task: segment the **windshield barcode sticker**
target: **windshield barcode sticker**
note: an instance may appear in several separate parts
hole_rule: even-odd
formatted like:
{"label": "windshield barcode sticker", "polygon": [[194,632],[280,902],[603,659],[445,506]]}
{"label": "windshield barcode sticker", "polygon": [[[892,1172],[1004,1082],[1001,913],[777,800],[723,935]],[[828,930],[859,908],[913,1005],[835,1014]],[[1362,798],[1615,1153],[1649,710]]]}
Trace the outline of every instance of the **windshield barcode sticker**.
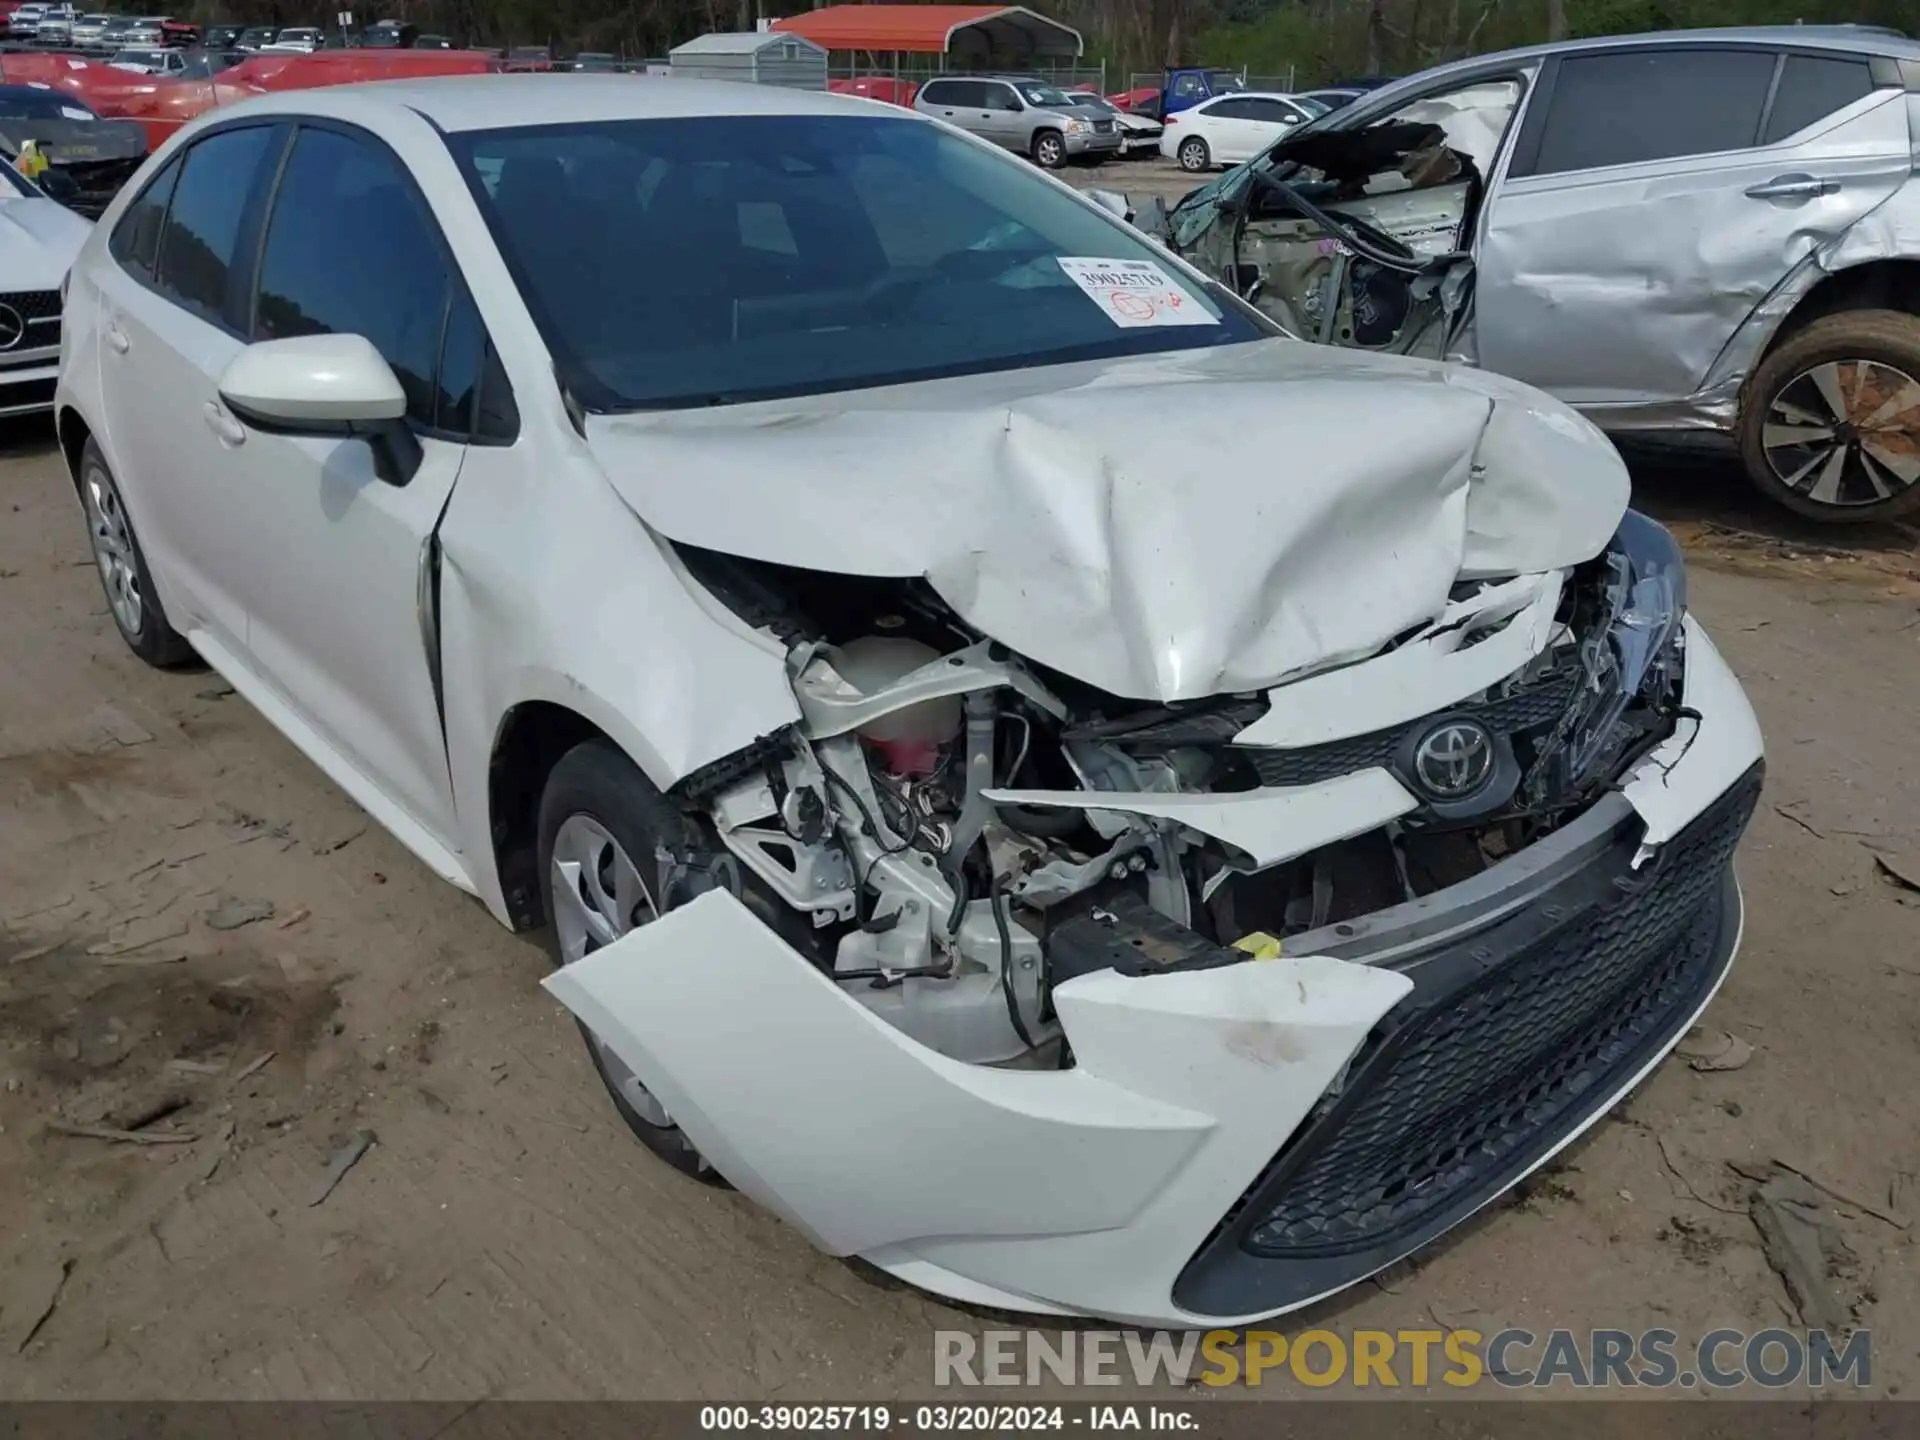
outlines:
{"label": "windshield barcode sticker", "polygon": [[1125,328],[1219,324],[1219,319],[1154,261],[1062,256],[1056,258],[1061,270],[1100,307],[1116,326]]}

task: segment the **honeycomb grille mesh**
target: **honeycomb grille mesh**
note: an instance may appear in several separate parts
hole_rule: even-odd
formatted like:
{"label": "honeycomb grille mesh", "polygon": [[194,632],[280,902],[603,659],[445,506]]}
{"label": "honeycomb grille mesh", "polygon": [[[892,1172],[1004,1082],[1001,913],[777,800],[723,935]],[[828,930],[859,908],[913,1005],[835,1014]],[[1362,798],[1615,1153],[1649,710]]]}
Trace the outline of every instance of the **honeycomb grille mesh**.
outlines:
{"label": "honeycomb grille mesh", "polygon": [[[1424,729],[1436,717],[1430,716],[1402,725],[1316,746],[1284,750],[1249,747],[1244,751],[1262,785],[1278,787],[1312,784],[1388,764],[1408,738]],[[1565,667],[1548,672],[1529,686],[1510,695],[1481,704],[1455,707],[1443,713],[1473,716],[1496,734],[1518,734],[1550,725],[1568,707],[1579,677],[1576,669]]]}
{"label": "honeycomb grille mesh", "polygon": [[1242,1247],[1265,1258],[1302,1258],[1381,1246],[1412,1233],[1440,1210],[1470,1193],[1503,1186],[1514,1158],[1549,1130],[1561,1131],[1627,1061],[1680,1024],[1698,997],[1719,951],[1722,877],[1759,792],[1758,772],[1739,783],[1660,854],[1652,873],[1617,882],[1599,906],[1575,915],[1471,981],[1424,1004],[1408,1023],[1354,1063],[1351,1095],[1321,1125],[1296,1137],[1253,1191]]}

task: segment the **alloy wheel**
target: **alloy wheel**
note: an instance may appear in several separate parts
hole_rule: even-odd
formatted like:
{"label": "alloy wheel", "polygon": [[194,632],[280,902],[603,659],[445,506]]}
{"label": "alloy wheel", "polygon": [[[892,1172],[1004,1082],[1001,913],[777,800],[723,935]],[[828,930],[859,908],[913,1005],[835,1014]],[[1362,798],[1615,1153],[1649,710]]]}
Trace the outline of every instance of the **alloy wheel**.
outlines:
{"label": "alloy wheel", "polygon": [[[574,963],[658,917],[659,912],[651,892],[630,857],[604,826],[586,815],[574,814],[561,824],[553,842],[551,884],[553,917],[563,965]],[[639,1081],[624,1061],[597,1035],[588,1035],[607,1080],[641,1119],[662,1129],[673,1123],[664,1106]]]}
{"label": "alloy wheel", "polygon": [[124,633],[130,638],[140,635],[145,612],[134,543],[123,505],[113,480],[101,466],[92,465],[83,474],[82,492],[94,554],[111,611]]}
{"label": "alloy wheel", "polygon": [[1037,157],[1041,165],[1046,168],[1053,168],[1059,165],[1062,157],[1061,142],[1051,136],[1043,136],[1038,143]]}
{"label": "alloy wheel", "polygon": [[1857,359],[1824,362],[1799,373],[1777,391],[1768,407],[1760,441],[1769,467],[1782,484],[1817,504],[1843,508],[1877,504],[1901,495],[1920,479],[1920,383],[1900,368],[1877,361]]}
{"label": "alloy wheel", "polygon": [[1197,139],[1188,142],[1181,147],[1179,154],[1179,160],[1183,169],[1194,172],[1204,169],[1208,160],[1204,144]]}

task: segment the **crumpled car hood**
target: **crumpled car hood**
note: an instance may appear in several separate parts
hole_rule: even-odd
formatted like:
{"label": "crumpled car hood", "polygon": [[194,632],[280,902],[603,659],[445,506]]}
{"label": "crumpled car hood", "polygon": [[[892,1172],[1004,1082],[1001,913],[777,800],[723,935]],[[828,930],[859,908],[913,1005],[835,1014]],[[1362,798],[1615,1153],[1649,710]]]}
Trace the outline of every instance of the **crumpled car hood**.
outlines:
{"label": "crumpled car hood", "polygon": [[1023,655],[1121,697],[1164,702],[1262,689],[1301,673],[1365,655],[1440,613],[1457,579],[1549,571],[1591,558],[1606,544],[1629,500],[1628,475],[1608,440],[1568,407],[1519,383],[1478,371],[1273,340],[1206,350],[1000,373],[738,406],[590,418],[586,438],[611,483],[648,526],[672,540],[742,557],[850,575],[924,578],[965,621]]}

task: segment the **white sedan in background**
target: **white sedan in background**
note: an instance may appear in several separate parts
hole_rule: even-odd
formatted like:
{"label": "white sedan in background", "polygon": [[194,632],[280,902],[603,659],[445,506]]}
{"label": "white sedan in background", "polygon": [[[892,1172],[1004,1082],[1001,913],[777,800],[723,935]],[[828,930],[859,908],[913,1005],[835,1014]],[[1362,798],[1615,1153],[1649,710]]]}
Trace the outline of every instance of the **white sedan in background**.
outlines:
{"label": "white sedan in background", "polygon": [[183,74],[187,68],[185,58],[179,50],[168,48],[122,49],[113,55],[109,63],[112,67],[133,73],[158,76]]}
{"label": "white sedan in background", "polygon": [[1159,142],[1160,155],[1177,160],[1183,170],[1194,172],[1238,164],[1261,154],[1289,130],[1324,112],[1324,108],[1288,95],[1257,92],[1233,92],[1166,116]]}
{"label": "white sedan in background", "polygon": [[[551,992],[580,1019],[593,1063],[633,1134],[670,1166],[737,1185],[822,1247],[967,1303],[1183,1328],[1238,1323],[1307,1305],[1426,1245],[1543,1164],[1662,1060],[1728,973],[1743,915],[1731,855],[1760,790],[1761,738],[1740,687],[1691,617],[1674,539],[1627,507],[1627,472],[1602,435],[1560,402],[1494,374],[1302,344],[1084,198],[948,125],[876,101],[733,83],[498,75],[289,92],[219,109],[166,142],[108,210],[73,268],[56,421],[114,620],[135,653],[162,667],[200,655],[423,862],[514,928],[547,928]],[[1185,423],[1119,430],[1115,399]]]}

